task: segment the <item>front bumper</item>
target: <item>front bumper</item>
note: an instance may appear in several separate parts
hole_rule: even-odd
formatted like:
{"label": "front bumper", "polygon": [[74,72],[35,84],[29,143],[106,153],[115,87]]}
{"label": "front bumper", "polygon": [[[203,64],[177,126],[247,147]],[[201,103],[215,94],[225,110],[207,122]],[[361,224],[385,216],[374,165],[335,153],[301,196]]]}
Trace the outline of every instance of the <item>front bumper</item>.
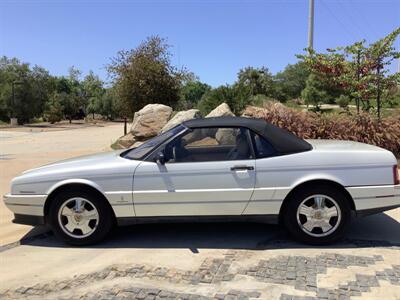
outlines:
{"label": "front bumper", "polygon": [[19,215],[24,215],[44,217],[44,207],[47,195],[39,195],[25,194],[27,195],[22,194],[16,195],[8,194],[3,196],[4,203],[14,214]]}
{"label": "front bumper", "polygon": [[353,198],[357,214],[358,215],[368,215],[400,207],[400,185],[384,185],[380,186],[368,186],[346,187],[347,190]]}
{"label": "front bumper", "polygon": [[45,223],[44,217],[43,216],[25,215],[18,214],[14,214],[14,218],[12,221],[13,223],[27,225],[33,226],[40,225],[44,225]]}

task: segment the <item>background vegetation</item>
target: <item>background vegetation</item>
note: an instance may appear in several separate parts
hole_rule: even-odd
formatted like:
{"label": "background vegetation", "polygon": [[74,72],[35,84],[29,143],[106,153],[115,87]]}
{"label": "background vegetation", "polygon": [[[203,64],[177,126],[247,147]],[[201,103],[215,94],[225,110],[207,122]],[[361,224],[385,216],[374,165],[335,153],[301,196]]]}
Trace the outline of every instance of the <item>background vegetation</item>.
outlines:
{"label": "background vegetation", "polygon": [[[135,112],[150,103],[161,103],[171,106],[176,110],[199,108],[204,115],[225,101],[237,115],[248,105],[262,106],[270,100],[278,101],[298,110],[308,109],[319,113],[344,114],[348,117],[366,112],[372,120],[397,113],[400,106],[400,73],[390,74],[387,67],[400,55],[393,47],[393,43],[400,33],[400,29],[396,29],[393,33],[368,46],[362,41],[346,47],[328,49],[326,53],[319,53],[309,50],[303,55],[299,55],[299,62],[287,66],[283,71],[273,75],[266,67],[246,67],[238,71],[237,78],[233,84],[221,86],[214,88],[202,82],[190,70],[176,68],[171,61],[170,45],[163,39],[157,36],[153,36],[144,41],[135,49],[118,52],[107,66],[111,81],[106,83],[91,71],[85,77],[74,67],[70,68],[68,76],[54,76],[40,66],[32,66],[15,58],[0,57],[0,120],[8,122],[11,117],[17,117],[20,123],[32,122],[37,119],[42,119],[55,122],[65,119],[71,120],[86,115],[92,118],[100,117],[110,119],[125,117],[132,118]],[[323,104],[338,104],[334,108]]]}
{"label": "background vegetation", "polygon": [[245,112],[247,116],[262,118],[275,125],[287,129],[298,136],[307,139],[334,139],[358,141],[379,146],[392,151],[398,157],[400,157],[400,114],[384,118],[379,122],[370,114],[364,112],[354,116],[346,114],[323,114],[307,111],[300,111],[289,108],[279,103],[268,102],[263,108],[252,109],[250,106]]}

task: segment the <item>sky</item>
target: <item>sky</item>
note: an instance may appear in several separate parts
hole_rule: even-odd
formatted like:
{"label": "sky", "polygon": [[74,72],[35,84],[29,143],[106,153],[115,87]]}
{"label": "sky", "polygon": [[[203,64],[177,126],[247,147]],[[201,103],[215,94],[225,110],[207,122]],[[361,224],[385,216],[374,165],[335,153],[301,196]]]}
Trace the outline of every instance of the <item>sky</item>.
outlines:
{"label": "sky", "polygon": [[[157,35],[166,38],[172,47],[173,63],[178,67],[185,67],[196,74],[202,81],[214,86],[233,83],[239,70],[247,66],[266,67],[274,74],[284,69],[286,65],[297,61],[296,54],[302,53],[307,44],[308,0],[157,0],[140,1],[130,0],[0,0],[0,56],[16,57],[22,61],[47,68],[52,75],[67,75],[69,67],[73,66],[81,70],[85,76],[91,69],[104,80],[109,80],[105,67],[119,50],[127,50],[135,47],[148,36]],[[383,37],[400,25],[400,0],[315,0],[315,24],[314,47],[316,51],[347,45],[364,38],[369,43]],[[392,72],[397,71],[400,66],[398,62],[390,67]],[[398,38],[395,45],[399,50],[400,42]]]}

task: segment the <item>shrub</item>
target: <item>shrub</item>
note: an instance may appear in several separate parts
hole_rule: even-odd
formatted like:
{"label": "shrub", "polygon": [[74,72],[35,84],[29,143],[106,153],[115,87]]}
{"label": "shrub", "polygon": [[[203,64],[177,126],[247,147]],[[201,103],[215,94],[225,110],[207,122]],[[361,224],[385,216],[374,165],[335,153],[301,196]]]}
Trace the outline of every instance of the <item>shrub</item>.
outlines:
{"label": "shrub", "polygon": [[198,108],[204,116],[206,115],[216,107],[223,103],[227,103],[231,109],[233,113],[238,114],[250,103],[250,94],[247,87],[240,88],[237,86],[231,86],[227,85],[225,86],[221,86],[209,91],[204,94],[201,100],[198,104]]}
{"label": "shrub", "polygon": [[348,106],[350,102],[351,101],[349,97],[345,95],[339,95],[341,96],[336,99],[336,103],[342,108],[348,108]]}
{"label": "shrub", "polygon": [[390,117],[384,118],[380,121],[368,114],[353,115],[333,114],[322,114],[310,112],[302,112],[291,109],[279,103],[267,103],[263,109],[248,108],[245,112],[246,116],[261,118],[279,127],[287,129],[299,137],[307,139],[335,139],[356,141],[375,145],[391,151],[398,157],[400,157],[400,116]]}

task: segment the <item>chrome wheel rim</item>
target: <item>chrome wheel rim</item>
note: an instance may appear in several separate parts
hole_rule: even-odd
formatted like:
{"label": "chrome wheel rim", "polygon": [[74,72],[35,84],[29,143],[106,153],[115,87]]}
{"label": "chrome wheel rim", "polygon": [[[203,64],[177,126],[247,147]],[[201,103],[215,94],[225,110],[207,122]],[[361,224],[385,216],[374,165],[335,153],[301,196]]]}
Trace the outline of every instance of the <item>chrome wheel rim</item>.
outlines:
{"label": "chrome wheel rim", "polygon": [[332,234],[339,226],[341,219],[341,211],[339,206],[335,200],[328,196],[324,195],[312,195],[302,201],[297,210],[297,222],[301,229],[307,234],[314,237],[323,237]]}
{"label": "chrome wheel rim", "polygon": [[98,225],[99,221],[99,214],[96,208],[92,202],[84,198],[75,197],[65,201],[58,211],[58,221],[61,228],[68,236],[79,239],[87,237],[91,235],[96,229]]}

